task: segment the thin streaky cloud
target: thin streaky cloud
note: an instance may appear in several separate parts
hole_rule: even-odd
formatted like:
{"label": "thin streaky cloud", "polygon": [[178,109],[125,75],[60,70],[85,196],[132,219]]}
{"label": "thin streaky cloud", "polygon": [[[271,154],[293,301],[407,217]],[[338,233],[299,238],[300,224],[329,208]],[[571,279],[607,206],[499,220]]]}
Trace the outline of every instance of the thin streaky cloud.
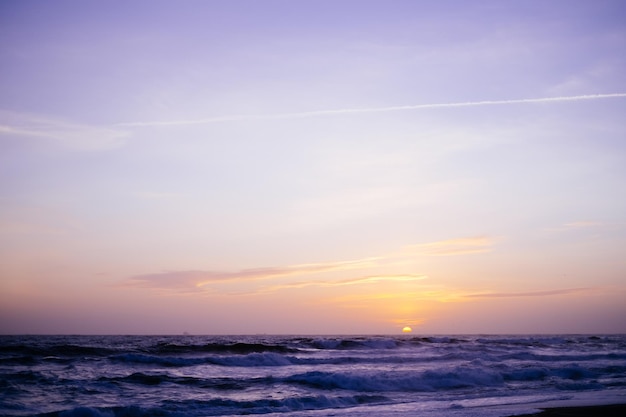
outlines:
{"label": "thin streaky cloud", "polygon": [[123,146],[131,133],[119,127],[111,127],[83,124],[37,115],[0,110],[0,136],[16,136],[40,138],[54,141],[70,149],[89,151],[94,151],[111,149]]}
{"label": "thin streaky cloud", "polygon": [[550,232],[567,232],[585,230],[594,230],[607,225],[601,222],[591,221],[572,221],[574,222],[565,223],[558,227],[546,228],[545,231]]}
{"label": "thin streaky cloud", "polygon": [[427,275],[417,274],[404,274],[402,275],[382,275],[368,276],[335,281],[318,281],[314,280],[277,285],[264,288],[262,292],[270,292],[285,289],[294,289],[313,286],[320,287],[337,287],[342,286],[366,284],[384,282],[403,282],[420,281],[426,279]]}
{"label": "thin streaky cloud", "polygon": [[433,256],[445,256],[471,254],[489,252],[493,249],[494,239],[487,236],[480,236],[476,237],[460,238],[407,246],[404,250],[418,255]]}
{"label": "thin streaky cloud", "polygon": [[473,107],[495,105],[528,104],[549,103],[617,98],[626,98],[626,93],[610,93],[606,94],[593,94],[569,96],[501,100],[488,100],[463,102],[437,103],[369,108],[355,108],[322,110],[303,112],[267,114],[228,115],[199,119],[162,121],[147,121],[116,123],[114,127],[144,127],[167,126],[185,126],[240,121],[272,120],[306,118],[347,114],[359,114],[417,110],[454,108],[463,107]]}
{"label": "thin streaky cloud", "polygon": [[521,292],[515,293],[491,293],[473,294],[465,295],[466,298],[506,298],[529,297],[540,297],[549,296],[566,295],[576,293],[587,292],[595,290],[595,288],[590,288],[572,288],[551,290],[541,291]]}
{"label": "thin streaky cloud", "polygon": [[242,270],[234,273],[228,273],[214,274],[207,276],[207,279],[197,283],[198,288],[199,287],[218,281],[230,280],[237,281],[265,280],[267,279],[308,274],[322,273],[332,271],[358,269],[373,266],[372,262],[377,258],[360,259],[362,260],[304,264],[281,267],[255,268]]}
{"label": "thin streaky cloud", "polygon": [[577,222],[573,222],[567,223],[563,226],[570,229],[586,228],[589,227],[597,227],[603,225],[599,222],[589,221],[575,221]]}
{"label": "thin streaky cloud", "polygon": [[189,287],[200,288],[216,282],[233,282],[263,280],[292,276],[321,273],[336,271],[367,268],[373,266],[377,258],[367,258],[358,260],[304,264],[287,266],[246,269],[234,272],[205,271],[197,270],[171,271],[138,275],[128,278],[123,286],[157,288],[184,288]]}
{"label": "thin streaky cloud", "polygon": [[[192,288],[196,291],[213,284],[257,281],[261,281],[303,275],[322,274],[333,271],[357,270],[376,267],[404,259],[412,258],[416,255],[435,256],[443,256],[482,253],[491,251],[495,240],[487,236],[460,238],[407,246],[398,252],[377,256],[353,260],[302,264],[282,266],[251,268],[232,272],[205,270],[177,270],[142,274],[129,277],[120,286],[171,289]],[[373,282],[384,280],[393,281],[421,279],[425,276],[409,274],[405,275],[363,277],[341,281],[314,281],[281,285],[267,288],[305,287],[311,285],[324,286],[350,285],[358,283]]]}

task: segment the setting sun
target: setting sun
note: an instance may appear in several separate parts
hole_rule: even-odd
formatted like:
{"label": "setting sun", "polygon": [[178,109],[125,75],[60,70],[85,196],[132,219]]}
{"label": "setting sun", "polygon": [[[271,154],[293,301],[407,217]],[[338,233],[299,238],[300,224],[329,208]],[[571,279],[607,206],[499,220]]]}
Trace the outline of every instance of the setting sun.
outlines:
{"label": "setting sun", "polygon": [[402,330],[403,333],[410,333],[412,332],[412,328],[408,326],[405,326]]}

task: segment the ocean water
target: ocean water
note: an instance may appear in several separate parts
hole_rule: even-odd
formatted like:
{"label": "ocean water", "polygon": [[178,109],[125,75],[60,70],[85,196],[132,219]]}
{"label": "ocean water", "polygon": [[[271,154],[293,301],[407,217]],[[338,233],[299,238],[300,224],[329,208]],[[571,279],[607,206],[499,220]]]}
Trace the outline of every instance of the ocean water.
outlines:
{"label": "ocean water", "polygon": [[260,336],[0,336],[0,416],[223,416],[260,414],[285,417],[302,416],[504,416],[533,411],[544,405],[626,403],[626,335],[588,336],[477,336],[417,337],[410,335],[388,336]]}

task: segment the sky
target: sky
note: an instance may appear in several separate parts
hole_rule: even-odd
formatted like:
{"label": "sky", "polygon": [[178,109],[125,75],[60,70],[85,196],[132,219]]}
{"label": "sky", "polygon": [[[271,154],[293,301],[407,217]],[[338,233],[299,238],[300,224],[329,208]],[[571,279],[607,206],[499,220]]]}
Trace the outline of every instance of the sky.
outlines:
{"label": "sky", "polygon": [[626,3],[620,0],[572,1],[280,0],[88,1],[2,0],[0,4],[0,334],[396,334],[409,325],[415,334],[534,333],[626,333]]}

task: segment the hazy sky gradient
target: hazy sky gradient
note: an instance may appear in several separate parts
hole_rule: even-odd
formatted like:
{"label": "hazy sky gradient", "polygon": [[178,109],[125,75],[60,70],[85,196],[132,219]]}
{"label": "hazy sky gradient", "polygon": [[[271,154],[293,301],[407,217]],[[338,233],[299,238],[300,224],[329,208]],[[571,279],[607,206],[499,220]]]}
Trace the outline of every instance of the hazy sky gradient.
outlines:
{"label": "hazy sky gradient", "polygon": [[623,1],[242,1],[5,1],[0,2],[0,333],[398,333],[407,324],[420,333],[579,333],[626,332],[626,6]]}

